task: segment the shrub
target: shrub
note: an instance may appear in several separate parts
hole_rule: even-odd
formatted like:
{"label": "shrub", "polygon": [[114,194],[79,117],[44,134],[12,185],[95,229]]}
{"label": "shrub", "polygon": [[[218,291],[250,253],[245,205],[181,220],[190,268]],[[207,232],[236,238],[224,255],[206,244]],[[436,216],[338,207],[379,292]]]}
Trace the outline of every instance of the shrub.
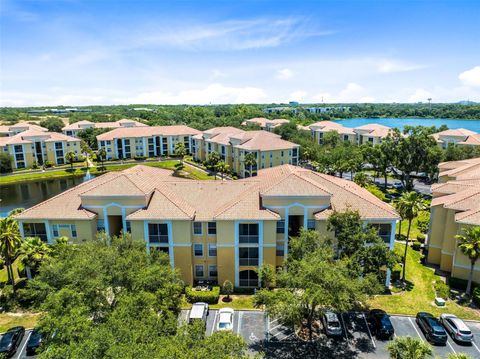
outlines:
{"label": "shrub", "polygon": [[191,303],[200,302],[204,302],[210,304],[217,304],[219,299],[220,293],[220,286],[215,286],[209,291],[197,291],[189,286],[185,288],[185,293],[187,301]]}
{"label": "shrub", "polygon": [[[468,283],[468,280],[460,279],[461,278],[450,277],[448,281],[450,287],[455,289],[465,291]],[[478,283],[473,282],[472,284],[472,288],[480,287],[480,284]]]}
{"label": "shrub", "polygon": [[425,243],[426,236],[423,234],[421,233],[417,235],[417,241],[421,243]]}
{"label": "shrub", "polygon": [[414,241],[412,244],[412,249],[416,251],[419,251],[421,247],[421,243],[418,241]]}
{"label": "shrub", "polygon": [[146,160],[146,157],[144,156],[135,156],[134,159],[138,161],[142,161]]}
{"label": "shrub", "polygon": [[32,169],[38,169],[39,167],[38,163],[37,162],[33,162],[32,167]]}
{"label": "shrub", "polygon": [[395,240],[400,241],[404,241],[406,240],[406,236],[402,234],[398,235],[400,234],[396,234],[395,236]]}
{"label": "shrub", "polygon": [[12,157],[7,153],[0,153],[0,173],[8,173],[12,172]]}
{"label": "shrub", "polygon": [[0,258],[0,270],[4,268],[5,264],[5,261],[4,260]]}
{"label": "shrub", "polygon": [[46,168],[51,168],[53,166],[53,162],[47,160],[47,161],[44,162],[45,169]]}
{"label": "shrub", "polygon": [[222,292],[227,295],[227,299],[229,299],[231,294],[233,293],[234,287],[231,281],[227,280],[226,279],[222,286]]}
{"label": "shrub", "polygon": [[478,306],[480,306],[480,286],[478,286],[473,290],[472,295],[472,299],[474,303]]}
{"label": "shrub", "polygon": [[391,274],[391,280],[394,281],[399,280],[401,276],[402,269],[402,265],[399,263],[397,263],[393,268]]}
{"label": "shrub", "polygon": [[254,288],[236,287],[235,286],[233,292],[237,294],[254,294],[255,290]]}
{"label": "shrub", "polygon": [[435,282],[434,289],[435,287],[436,296],[442,298],[446,300],[449,298],[450,291],[450,287],[447,284],[440,280],[438,280]]}

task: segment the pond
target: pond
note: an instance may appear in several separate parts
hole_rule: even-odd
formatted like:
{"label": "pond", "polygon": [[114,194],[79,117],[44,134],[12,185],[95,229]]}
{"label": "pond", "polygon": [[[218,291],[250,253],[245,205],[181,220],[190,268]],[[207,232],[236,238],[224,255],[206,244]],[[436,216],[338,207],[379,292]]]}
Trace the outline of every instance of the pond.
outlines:
{"label": "pond", "polygon": [[7,216],[8,212],[16,208],[29,208],[58,194],[90,179],[95,177],[87,173],[87,175],[74,177],[42,180],[0,185],[0,217]]}
{"label": "pond", "polygon": [[351,127],[351,128],[374,123],[384,125],[390,127],[395,127],[403,130],[404,125],[417,126],[419,125],[428,127],[433,126],[438,126],[445,125],[450,129],[464,128],[475,132],[480,133],[480,119],[476,120],[467,120],[447,119],[433,118],[429,119],[423,118],[354,118],[352,119],[339,120],[340,123],[346,127]]}

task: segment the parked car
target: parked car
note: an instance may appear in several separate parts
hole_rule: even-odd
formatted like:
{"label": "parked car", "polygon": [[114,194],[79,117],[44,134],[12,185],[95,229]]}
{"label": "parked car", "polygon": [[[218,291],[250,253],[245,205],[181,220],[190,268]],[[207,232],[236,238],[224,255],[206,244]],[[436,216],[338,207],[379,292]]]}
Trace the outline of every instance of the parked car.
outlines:
{"label": "parked car", "polygon": [[209,307],[207,303],[199,302],[193,304],[189,314],[189,317],[188,322],[191,323],[196,320],[200,320],[206,322],[207,316],[209,311]]}
{"label": "parked car", "polygon": [[233,326],[234,310],[230,308],[221,308],[218,313],[218,317],[217,330],[220,331],[228,331],[233,330]]}
{"label": "parked car", "polygon": [[26,344],[26,350],[27,356],[31,356],[36,354],[37,349],[38,349],[42,342],[43,338],[42,334],[36,329],[34,329],[31,333],[29,338]]}
{"label": "parked car", "polygon": [[25,333],[25,328],[21,326],[10,328],[7,332],[2,335],[0,342],[0,354],[6,355],[7,357],[11,357],[16,353],[17,349],[21,342]]}
{"label": "parked car", "polygon": [[460,342],[471,343],[473,340],[473,335],[471,331],[465,323],[459,318],[452,314],[441,314],[440,319],[441,323],[442,323],[446,330],[451,336],[455,340]]}
{"label": "parked car", "polygon": [[384,311],[380,309],[374,309],[369,312],[368,318],[368,322],[371,326],[373,334],[380,340],[385,339],[392,339],[394,335],[394,328],[391,322],[389,315]]}
{"label": "parked car", "polygon": [[434,344],[446,345],[447,341],[447,334],[445,330],[438,319],[433,316],[432,314],[424,312],[419,312],[416,316],[416,321],[418,325],[425,335],[427,340]]}
{"label": "parked car", "polygon": [[403,187],[402,182],[400,181],[393,181],[390,185],[389,187],[397,189],[402,189]]}
{"label": "parked car", "polygon": [[337,314],[331,311],[327,311],[323,314],[322,318],[322,322],[325,332],[326,335],[335,337],[343,335],[342,334],[342,325],[341,327],[340,321]]}

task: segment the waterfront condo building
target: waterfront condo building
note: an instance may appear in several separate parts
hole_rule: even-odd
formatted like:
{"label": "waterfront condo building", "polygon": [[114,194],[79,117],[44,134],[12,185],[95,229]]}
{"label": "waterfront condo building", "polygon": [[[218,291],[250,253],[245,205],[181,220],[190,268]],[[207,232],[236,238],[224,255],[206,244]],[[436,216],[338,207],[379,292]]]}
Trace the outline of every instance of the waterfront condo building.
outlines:
{"label": "waterfront condo building", "polygon": [[[439,265],[441,270],[451,273],[452,277],[467,279],[470,269],[470,260],[458,249],[458,241],[455,236],[463,233],[463,228],[480,225],[480,158],[466,160],[439,163],[439,183],[432,186],[433,199],[431,205],[431,217],[428,238],[428,251],[427,262]],[[480,267],[477,265],[474,271],[474,281],[480,284]]]}
{"label": "waterfront condo building", "polygon": [[436,133],[432,135],[437,142],[438,145],[445,149],[451,144],[455,145],[464,146],[480,146],[480,134],[470,130],[460,128],[458,129],[450,129]]}
{"label": "waterfront condo building", "polygon": [[[226,162],[230,167],[232,171],[240,177],[251,177],[256,175],[258,170],[286,164],[290,164],[297,165],[299,158],[299,145],[288,141],[282,140],[280,136],[270,132],[264,131],[244,131],[240,129],[232,127],[216,127],[193,136],[193,142],[192,153],[195,160],[200,161],[204,161],[208,159],[210,153],[215,152],[219,154],[222,160]],[[245,166],[245,155],[250,152],[254,155],[257,162],[253,167]]]}
{"label": "waterfront condo building", "polygon": [[145,240],[147,251],[161,251],[168,254],[171,265],[178,269],[185,283],[191,285],[199,281],[209,280],[221,283],[228,279],[238,287],[258,287],[257,269],[265,263],[280,267],[289,249],[289,237],[298,235],[301,227],[316,231],[333,239],[335,235],[327,230],[327,219],[334,211],[357,210],[365,222],[374,226],[389,247],[393,248],[396,222],[399,218],[394,209],[355,183],[291,165],[284,165],[258,171],[258,176],[234,181],[199,181],[174,177],[169,170],[145,166],[136,166],[121,172],[110,172],[74,187],[17,215],[22,237],[36,236],[51,244],[58,236],[67,236],[75,243],[94,238],[99,230],[111,235],[120,235],[121,231],[130,232],[134,239]]}
{"label": "waterfront condo building", "polygon": [[12,136],[6,137],[0,137],[0,152],[9,154],[12,159],[12,167],[16,169],[28,168],[35,164],[42,165],[47,161],[55,165],[62,165],[67,163],[65,156],[68,152],[73,152],[76,156],[81,155],[80,139],[54,132],[42,131],[35,129],[29,129]]}
{"label": "waterfront condo building", "polygon": [[312,137],[317,143],[322,144],[325,133],[332,132],[337,132],[339,135],[341,140],[346,141],[360,145],[366,143],[370,143],[373,145],[381,143],[382,139],[388,136],[392,129],[389,127],[377,124],[369,124],[353,128],[349,128],[342,125],[338,122],[330,121],[321,121],[310,125],[307,127],[311,130]]}
{"label": "waterfront condo building", "polygon": [[290,123],[289,122],[289,120],[285,119],[275,119],[271,120],[266,118],[261,117],[259,118],[254,118],[246,120],[242,123],[243,126],[254,125],[258,125],[261,129],[266,131],[271,132],[276,128],[284,124]]}
{"label": "waterfront condo building", "polygon": [[42,132],[46,132],[49,130],[45,128],[38,125],[28,123],[24,122],[20,122],[13,125],[0,125],[0,137],[5,137],[14,136],[22,132],[29,130],[33,130]]}
{"label": "waterfront condo building", "polygon": [[85,120],[73,123],[66,126],[62,128],[63,134],[70,136],[77,137],[79,132],[89,128],[100,129],[114,129],[118,128],[141,127],[147,127],[149,126],[140,122],[129,119],[122,119],[114,122],[93,122]]}
{"label": "waterfront condo building", "polygon": [[183,125],[176,125],[174,126],[156,126],[117,128],[113,130],[97,136],[98,148],[103,148],[106,152],[108,160],[113,159],[124,159],[138,157],[154,157],[174,155],[175,145],[180,142],[184,144],[188,153],[192,153],[192,136],[201,133],[197,130]]}

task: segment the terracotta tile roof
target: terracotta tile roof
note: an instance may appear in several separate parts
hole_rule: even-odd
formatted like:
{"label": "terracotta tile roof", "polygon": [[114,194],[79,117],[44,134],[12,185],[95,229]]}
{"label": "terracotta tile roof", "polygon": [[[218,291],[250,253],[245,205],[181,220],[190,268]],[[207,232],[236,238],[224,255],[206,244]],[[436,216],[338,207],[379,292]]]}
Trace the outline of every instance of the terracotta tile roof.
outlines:
{"label": "terracotta tile roof", "polygon": [[39,131],[46,132],[49,130],[45,128],[38,125],[22,122],[14,125],[0,125],[0,134],[5,134],[10,135],[17,131],[18,130],[25,128],[25,132],[27,130],[34,130]]}
{"label": "terracotta tile roof", "polygon": [[79,121],[68,125],[62,128],[62,131],[71,130],[77,130],[82,129],[81,125],[89,125],[94,128],[110,128],[115,129],[113,128],[127,127],[124,125],[139,127],[148,127],[148,125],[142,123],[134,120],[128,119],[123,119],[113,122],[93,122],[85,120]]}
{"label": "terracotta tile roof", "polygon": [[322,121],[311,124],[307,127],[313,130],[319,130],[322,132],[326,132],[335,131],[339,133],[340,134],[347,134],[351,135],[355,134],[354,130],[351,128],[346,127],[339,123],[334,121]]}
{"label": "terracotta tile roof", "polygon": [[433,134],[437,137],[449,136],[452,137],[466,137],[478,134],[475,132],[467,129],[461,128],[457,129],[450,129]]}
{"label": "terracotta tile roof", "polygon": [[268,126],[273,128],[281,125],[287,123],[291,122],[290,121],[286,119],[275,119],[271,120],[266,118],[258,117],[260,118],[254,118],[246,120],[242,123],[242,125],[253,124],[257,124],[262,128],[264,128]]}
{"label": "terracotta tile roof", "polygon": [[[377,124],[365,124],[367,125],[360,126],[353,129],[355,133],[360,133],[363,135],[367,135],[371,137],[387,137],[388,135],[392,130],[392,128],[383,125]],[[364,133],[365,130],[368,133]]]}
{"label": "terracotta tile roof", "polygon": [[[394,209],[354,183],[289,165],[284,165],[259,171],[257,177],[234,181],[196,181],[172,177],[172,171],[145,166],[136,166],[121,172],[113,172],[100,176],[37,205],[19,215],[18,219],[87,219],[95,217],[95,213],[82,207],[82,200],[92,196],[145,196],[145,207],[129,215],[128,220],[155,219],[178,219],[203,221],[241,219],[275,220],[280,217],[271,210],[262,207],[262,196],[322,196],[330,198],[331,205],[329,209],[342,210],[348,208],[357,209],[364,219],[386,219],[393,220],[399,218]],[[317,214],[318,219],[322,218],[321,214]]]}
{"label": "terracotta tile roof", "polygon": [[464,212],[457,213],[455,216],[455,221],[459,223],[466,224],[476,225],[480,225],[480,208],[476,208],[478,209],[475,209]]}
{"label": "terracotta tile roof", "polygon": [[231,136],[231,139],[238,139],[242,142],[238,145],[234,145],[234,147],[245,150],[251,150],[266,151],[275,150],[290,149],[295,148],[300,146],[296,144],[282,139],[280,136],[270,132],[260,131],[248,131],[243,134],[239,135]]}
{"label": "terracotta tile roof", "polygon": [[0,137],[0,146],[11,145],[26,143],[33,143],[37,139],[47,142],[63,141],[72,142],[80,142],[80,139],[65,135],[60,133],[54,132],[46,132],[32,129],[18,133],[17,135],[6,137]]}
{"label": "terracotta tile roof", "polygon": [[465,141],[458,142],[458,144],[469,145],[480,145],[480,134],[475,134],[468,136]]}
{"label": "terracotta tile roof", "polygon": [[136,138],[140,137],[163,136],[178,136],[195,135],[201,132],[197,130],[183,125],[177,125],[173,126],[155,126],[151,127],[147,126],[143,127],[125,127],[117,128],[113,130],[97,136],[97,140],[112,140],[120,138]]}

